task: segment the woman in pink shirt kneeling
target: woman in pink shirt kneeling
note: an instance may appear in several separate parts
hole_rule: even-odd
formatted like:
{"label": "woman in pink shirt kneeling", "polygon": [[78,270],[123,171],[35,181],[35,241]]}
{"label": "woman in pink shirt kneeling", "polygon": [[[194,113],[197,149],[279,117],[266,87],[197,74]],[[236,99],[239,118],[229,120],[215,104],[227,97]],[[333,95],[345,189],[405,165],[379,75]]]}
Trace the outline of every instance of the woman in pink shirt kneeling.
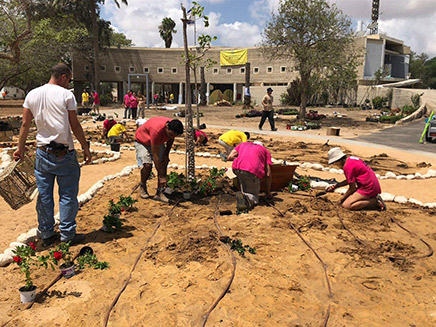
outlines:
{"label": "woman in pink shirt kneeling", "polygon": [[343,170],[346,178],[346,180],[326,188],[326,192],[331,192],[340,187],[347,185],[349,185],[349,188],[340,201],[343,207],[350,210],[360,210],[366,208],[376,208],[383,211],[386,210],[386,205],[380,196],[381,188],[378,180],[373,170],[359,158],[354,156],[348,156],[341,151],[341,149],[336,147],[331,149],[328,153],[329,164],[335,164]]}
{"label": "woman in pink shirt kneeling", "polygon": [[269,199],[271,196],[270,192],[272,179],[271,174],[271,167],[272,163],[271,159],[271,155],[267,149],[259,142],[254,143],[248,142],[244,142],[235,147],[228,156],[227,160],[233,160],[232,169],[237,176],[242,190],[236,194],[237,200],[237,210],[240,211],[251,210],[254,206],[258,204],[259,200],[260,185],[263,178],[267,177],[267,186],[266,195]]}

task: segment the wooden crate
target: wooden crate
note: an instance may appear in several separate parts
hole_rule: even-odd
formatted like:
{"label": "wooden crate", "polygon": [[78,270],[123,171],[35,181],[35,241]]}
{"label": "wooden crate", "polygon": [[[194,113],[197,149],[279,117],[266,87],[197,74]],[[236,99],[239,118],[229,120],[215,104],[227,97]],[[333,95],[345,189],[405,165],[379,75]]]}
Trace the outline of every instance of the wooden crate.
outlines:
{"label": "wooden crate", "polygon": [[9,205],[15,210],[32,201],[38,193],[36,183],[36,179],[34,173],[34,162],[26,155],[22,160],[13,162],[4,169],[0,176],[0,194]]}
{"label": "wooden crate", "polygon": [[339,136],[340,134],[340,128],[332,127],[328,127],[326,131],[326,135],[328,135]]}

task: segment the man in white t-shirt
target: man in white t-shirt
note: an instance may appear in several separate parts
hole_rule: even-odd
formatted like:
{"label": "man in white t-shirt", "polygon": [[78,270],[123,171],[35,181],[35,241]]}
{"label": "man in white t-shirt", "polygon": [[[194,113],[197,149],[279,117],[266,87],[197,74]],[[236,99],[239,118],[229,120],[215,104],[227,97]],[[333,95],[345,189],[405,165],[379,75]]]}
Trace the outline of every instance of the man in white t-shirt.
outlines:
{"label": "man in white t-shirt", "polygon": [[25,152],[25,144],[31,123],[34,117],[37,128],[37,146],[35,164],[35,175],[39,193],[36,206],[38,218],[38,230],[45,246],[50,245],[57,237],[55,230],[53,189],[55,178],[59,187],[60,239],[64,242],[70,241],[72,245],[80,242],[86,237],[82,234],[76,234],[76,217],[78,210],[78,203],[77,198],[80,174],[80,168],[74,148],[71,130],[82,146],[85,161],[88,165],[91,161],[91,156],[83,130],[77,117],[77,106],[74,94],[67,90],[72,77],[72,72],[67,65],[60,63],[52,68],[51,77],[48,83],[29,92],[25,99],[23,106],[23,119],[20,132],[18,148],[13,155],[15,160],[23,159]]}
{"label": "man in white t-shirt", "polygon": [[259,130],[262,130],[262,128],[266,119],[268,118],[271,127],[271,131],[276,131],[274,119],[274,115],[273,102],[274,99],[272,95],[273,89],[268,87],[267,92],[267,93],[262,100],[262,104],[263,108],[261,120],[259,124]]}
{"label": "man in white t-shirt", "polygon": [[143,118],[139,118],[135,121],[137,128],[138,128],[146,122],[147,122],[148,119]]}

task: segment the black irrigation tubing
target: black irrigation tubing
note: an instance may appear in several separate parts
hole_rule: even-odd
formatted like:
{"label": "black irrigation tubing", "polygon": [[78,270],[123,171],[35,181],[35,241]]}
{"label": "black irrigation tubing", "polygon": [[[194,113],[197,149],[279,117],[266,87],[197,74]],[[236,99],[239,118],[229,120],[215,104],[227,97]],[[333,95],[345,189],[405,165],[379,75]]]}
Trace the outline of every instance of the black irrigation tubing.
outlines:
{"label": "black irrigation tubing", "polygon": [[408,233],[416,238],[417,238],[423,243],[426,245],[429,251],[426,254],[412,257],[408,258],[404,257],[389,257],[395,260],[398,259],[404,260],[407,259],[421,259],[426,258],[432,256],[434,252],[432,247],[431,247],[429,243],[428,243],[416,234],[417,233],[412,232],[400,224],[397,220],[392,217],[391,216],[391,221],[397,225],[402,229]]}
{"label": "black irrigation tubing", "polygon": [[[106,327],[110,318],[110,315],[113,309],[117,303],[120,297],[128,285],[131,279],[133,271],[134,271],[139,261],[143,254],[147,249],[148,244],[157,232],[161,225],[162,219],[162,217],[155,225],[155,227],[152,233],[148,239],[147,240],[143,248],[139,254],[132,268],[128,278],[123,286],[111,304],[111,305],[105,317],[104,324],[102,325]],[[180,201],[179,199],[173,206],[168,213],[167,216],[171,215],[173,211]]]}
{"label": "black irrigation tubing", "polygon": [[[236,259],[229,245],[225,244],[227,250],[231,256],[232,258],[232,267],[233,265],[232,273],[230,279],[225,288],[218,298],[216,299],[207,312],[203,317],[202,327],[206,325],[208,318],[210,314],[227,293],[233,281],[235,276],[236,266]],[[218,223],[218,219],[217,218],[221,201],[221,197],[219,197],[215,210],[214,215],[214,222],[219,233],[219,237],[224,236],[222,231]]]}
{"label": "black irrigation tubing", "polygon": [[350,233],[359,244],[365,246],[369,246],[364,242],[348,228],[345,224],[339,213],[339,210],[336,211],[336,212],[339,219],[342,225],[347,232]]}
{"label": "black irrigation tubing", "polygon": [[[296,233],[303,242],[313,253],[320,262],[322,264],[328,289],[328,296],[330,300],[333,296],[333,295],[330,282],[328,275],[327,269],[327,265],[325,263],[319,255],[315,250],[305,239],[295,226],[294,226],[292,222],[289,222],[289,225]],[[331,307],[331,303],[329,303],[323,324],[323,327],[327,326],[330,315]],[[267,200],[266,199],[266,203],[274,209],[283,217],[286,217],[283,213]]]}

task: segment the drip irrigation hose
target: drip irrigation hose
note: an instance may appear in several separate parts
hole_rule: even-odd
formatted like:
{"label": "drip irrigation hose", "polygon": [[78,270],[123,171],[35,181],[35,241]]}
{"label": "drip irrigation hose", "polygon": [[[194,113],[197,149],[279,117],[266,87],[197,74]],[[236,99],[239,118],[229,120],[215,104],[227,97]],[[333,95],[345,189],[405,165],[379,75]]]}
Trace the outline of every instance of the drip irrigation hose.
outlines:
{"label": "drip irrigation hose", "polygon": [[[333,296],[333,295],[330,282],[328,275],[327,269],[327,265],[325,263],[316,251],[305,239],[295,226],[294,226],[292,222],[289,222],[289,224],[290,228],[294,230],[298,236],[303,242],[312,252],[320,262],[322,265],[328,289],[328,296],[330,300]],[[331,307],[331,303],[329,303],[323,324],[323,327],[327,326],[330,315]],[[266,203],[271,207],[277,211],[282,217],[286,217],[283,213],[267,200],[266,199]]]}
{"label": "drip irrigation hose", "polygon": [[336,212],[339,219],[342,225],[347,232],[352,235],[357,242],[361,245],[367,247],[369,246],[364,242],[348,228],[345,224],[339,213],[339,210],[336,211]]}
{"label": "drip irrigation hose", "polygon": [[[117,303],[120,297],[129,284],[132,277],[132,274],[136,267],[139,261],[143,254],[147,249],[148,244],[157,232],[161,225],[162,219],[160,219],[155,225],[155,227],[152,233],[148,239],[147,240],[145,244],[135,261],[130,272],[129,276],[121,289],[115,298],[112,302],[108,311],[105,317],[103,326],[105,326],[106,327],[110,318],[110,315],[113,309]],[[179,199],[173,206],[168,213],[167,216],[171,215],[173,211],[180,201]]]}
{"label": "drip irrigation hose", "polygon": [[[236,266],[236,259],[230,247],[226,242],[225,244],[226,248],[229,254],[231,255],[232,259],[232,265],[233,267],[230,279],[225,288],[218,298],[216,299],[207,312],[203,317],[202,327],[206,326],[207,321],[210,314],[227,293],[233,281],[235,276]],[[214,215],[214,222],[219,233],[219,237],[224,236],[222,231],[218,223],[218,219],[217,218],[221,201],[221,197],[219,197],[215,210]]]}

